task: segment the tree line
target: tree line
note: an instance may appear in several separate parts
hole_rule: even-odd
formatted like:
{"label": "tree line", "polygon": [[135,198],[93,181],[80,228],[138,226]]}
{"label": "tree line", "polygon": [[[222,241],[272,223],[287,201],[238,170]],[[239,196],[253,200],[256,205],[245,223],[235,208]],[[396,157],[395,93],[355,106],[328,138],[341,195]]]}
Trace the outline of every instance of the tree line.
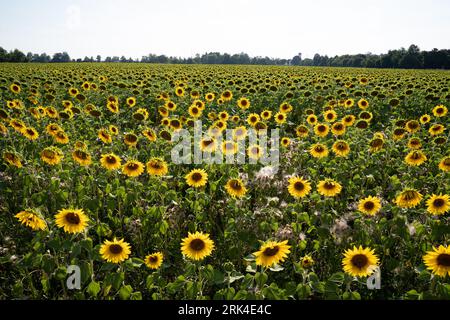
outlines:
{"label": "tree line", "polygon": [[413,44],[407,49],[403,48],[395,50],[390,50],[385,54],[372,54],[372,53],[349,55],[343,55],[331,57],[325,55],[315,54],[313,58],[302,59],[302,54],[300,53],[290,59],[285,59],[265,57],[251,57],[245,53],[233,54],[214,52],[206,53],[202,55],[198,54],[193,57],[186,58],[152,54],[148,54],[140,59],[127,58],[124,56],[109,56],[103,59],[100,55],[76,59],[71,59],[68,52],[56,53],[51,56],[45,53],[37,54],[30,53],[25,54],[19,50],[8,51],[0,47],[0,62],[14,62],[55,63],[78,62],[96,62],[141,63],[184,64],[231,64],[254,65],[279,65],[312,66],[355,67],[377,68],[432,69],[450,69],[450,49],[434,49],[430,51],[421,51],[418,46]]}

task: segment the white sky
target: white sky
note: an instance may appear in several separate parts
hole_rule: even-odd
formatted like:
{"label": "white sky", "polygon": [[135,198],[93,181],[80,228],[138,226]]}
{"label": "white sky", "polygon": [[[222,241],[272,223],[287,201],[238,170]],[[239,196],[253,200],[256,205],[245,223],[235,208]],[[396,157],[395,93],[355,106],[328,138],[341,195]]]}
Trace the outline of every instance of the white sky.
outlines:
{"label": "white sky", "polygon": [[0,0],[0,46],[9,50],[17,48],[25,52],[52,54],[56,52],[66,51],[74,58],[100,55],[104,58],[112,55],[137,58],[150,53],[187,57],[213,51],[233,53],[245,52],[252,56],[264,56],[284,58],[291,58],[299,52],[303,52],[303,57],[312,57],[314,53],[327,54],[383,53],[389,50],[416,44],[425,51],[434,48],[450,48],[450,0],[344,0],[340,1],[324,0],[192,0],[188,1],[176,0],[120,0]]}

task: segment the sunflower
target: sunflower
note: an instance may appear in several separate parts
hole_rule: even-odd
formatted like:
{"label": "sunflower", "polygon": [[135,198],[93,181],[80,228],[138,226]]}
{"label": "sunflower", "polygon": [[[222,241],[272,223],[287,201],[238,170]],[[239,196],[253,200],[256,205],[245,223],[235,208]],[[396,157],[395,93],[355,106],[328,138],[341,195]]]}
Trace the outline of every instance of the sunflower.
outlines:
{"label": "sunflower", "polygon": [[437,117],[442,117],[446,115],[448,111],[447,107],[446,107],[443,105],[439,105],[435,107],[434,107],[432,111],[434,116]]}
{"label": "sunflower", "polygon": [[329,123],[336,121],[337,117],[337,115],[336,111],[332,110],[328,110],[323,113],[323,117],[326,122],[331,122]]}
{"label": "sunflower", "polygon": [[272,115],[272,111],[268,110],[263,110],[260,115],[263,120],[270,120],[270,119]]}
{"label": "sunflower", "polygon": [[229,90],[225,90],[221,95],[221,99],[223,99],[225,101],[230,101],[233,97],[233,95],[231,91]]}
{"label": "sunflower", "polygon": [[420,122],[421,124],[425,124],[431,121],[431,119],[430,115],[426,114],[424,116],[423,114],[420,118]]}
{"label": "sunflower", "polygon": [[345,157],[349,154],[350,150],[350,146],[349,145],[346,141],[342,140],[339,140],[335,142],[332,147],[333,152],[339,157]]}
{"label": "sunflower", "polygon": [[339,136],[344,134],[346,130],[346,126],[341,122],[337,122],[332,125],[331,130],[334,135]]}
{"label": "sunflower", "polygon": [[118,135],[119,133],[119,129],[114,125],[110,125],[109,128],[110,133],[114,135]]}
{"label": "sunflower", "polygon": [[368,248],[364,248],[361,246],[358,247],[354,246],[353,249],[349,249],[345,251],[344,256],[342,263],[344,271],[348,274],[355,277],[363,277],[371,275],[375,270],[378,266],[379,259],[375,254],[374,249]]}
{"label": "sunflower", "polygon": [[39,136],[39,134],[36,129],[32,127],[28,127],[28,128],[23,129],[22,133],[27,139],[32,141],[37,139]]}
{"label": "sunflower", "polygon": [[393,140],[396,141],[401,140],[404,136],[406,132],[406,130],[402,128],[398,127],[399,128],[395,128],[393,132]]}
{"label": "sunflower", "polygon": [[341,192],[342,188],[342,186],[337,182],[331,179],[324,179],[326,180],[319,181],[317,188],[319,193],[324,196],[332,197],[336,196]]}
{"label": "sunflower", "polygon": [[150,175],[159,176],[163,176],[167,174],[168,172],[168,167],[167,163],[163,160],[159,158],[152,158],[146,163],[147,171]]}
{"label": "sunflower", "polygon": [[205,96],[205,100],[209,102],[213,102],[215,98],[215,94],[213,93],[207,93]]}
{"label": "sunflower", "polygon": [[413,189],[405,189],[397,196],[394,202],[400,207],[403,208],[409,208],[417,206],[421,201],[423,197],[420,193]]}
{"label": "sunflower", "polygon": [[205,152],[213,152],[216,150],[217,146],[216,140],[212,137],[208,137],[201,139],[201,141],[199,143],[201,152],[202,151]]}
{"label": "sunflower", "polygon": [[126,99],[126,104],[130,107],[134,107],[136,104],[136,98],[132,97],[130,97]]}
{"label": "sunflower", "polygon": [[74,145],[75,150],[76,149],[87,150],[87,144],[85,142],[81,141],[76,141]]}
{"label": "sunflower", "polygon": [[55,221],[57,226],[64,229],[65,232],[70,233],[79,233],[84,231],[87,226],[89,219],[85,214],[82,209],[63,209],[58,211],[58,212],[55,216]]}
{"label": "sunflower", "polygon": [[118,240],[114,237],[113,241],[106,240],[101,246],[99,252],[104,260],[116,264],[126,260],[131,253],[131,249],[130,244],[126,242],[122,239]]}
{"label": "sunflower", "polygon": [[119,112],[119,108],[118,103],[110,101],[108,101],[106,106],[108,110],[112,112],[113,113],[117,113]]}
{"label": "sunflower", "polygon": [[302,267],[302,268],[306,269],[311,268],[314,264],[315,263],[312,257],[308,255],[305,255],[305,256],[301,258],[300,263]]}
{"label": "sunflower", "polygon": [[434,136],[442,134],[446,129],[442,124],[434,124],[429,128],[429,132],[431,136]]}
{"label": "sunflower", "polygon": [[18,168],[21,168],[22,166],[21,158],[16,154],[12,152],[5,151],[4,153],[3,151],[3,159],[9,164]]}
{"label": "sunflower", "polygon": [[319,143],[315,143],[317,144],[314,144],[310,147],[309,152],[314,158],[323,158],[328,156],[329,150],[328,152],[328,148],[326,145]]}
{"label": "sunflower", "polygon": [[289,177],[288,184],[289,182],[288,188],[288,192],[295,198],[302,198],[309,194],[311,190],[311,186],[308,180],[303,179],[302,177],[294,176],[290,178]]}
{"label": "sunflower", "polygon": [[286,102],[284,102],[280,105],[279,112],[287,114],[285,113],[287,113],[291,112],[293,109],[292,105]]}
{"label": "sunflower", "polygon": [[415,120],[411,120],[407,122],[405,126],[406,130],[410,133],[414,133],[418,131],[420,129],[420,125],[419,121]]}
{"label": "sunflower", "polygon": [[360,200],[358,204],[358,210],[363,213],[367,215],[374,216],[381,208],[381,200],[377,197],[376,197],[369,196],[365,198]]}
{"label": "sunflower", "polygon": [[69,143],[69,139],[68,135],[62,130],[60,130],[56,132],[53,137],[56,142],[62,144],[67,144]]}
{"label": "sunflower", "polygon": [[4,124],[0,123],[0,134],[5,135],[7,135],[9,130],[8,129]]}
{"label": "sunflower", "polygon": [[309,115],[308,115],[306,119],[307,123],[311,125],[316,125],[318,121],[317,116],[313,114]]}
{"label": "sunflower", "polygon": [[14,128],[17,132],[22,132],[26,127],[26,126],[23,121],[22,121],[18,119],[12,119],[9,121],[9,125]]}
{"label": "sunflower", "polygon": [[245,110],[249,108],[251,104],[249,99],[248,99],[244,97],[243,97],[238,100],[237,104],[240,109]]}
{"label": "sunflower", "polygon": [[275,114],[274,118],[276,122],[276,123],[281,124],[285,123],[286,121],[286,114],[279,112]]}
{"label": "sunflower", "polygon": [[185,91],[183,87],[177,87],[175,90],[175,94],[179,97],[183,97],[185,93]]}
{"label": "sunflower", "polygon": [[413,137],[409,139],[408,144],[407,143],[408,148],[416,150],[421,148],[422,146],[421,140],[420,139],[416,137]]}
{"label": "sunflower", "polygon": [[329,128],[328,125],[319,123],[315,125],[314,130],[315,134],[320,137],[325,137],[327,136],[329,132]]}
{"label": "sunflower", "polygon": [[269,241],[265,243],[261,246],[259,251],[253,253],[256,258],[256,265],[260,265],[266,267],[271,267],[274,265],[284,261],[289,253],[291,246],[287,245],[288,241],[286,239],[285,241],[279,242],[273,241]]}
{"label": "sunflower", "polygon": [[349,115],[345,116],[342,120],[343,124],[348,127],[353,125],[356,119],[357,118],[353,115]]}
{"label": "sunflower", "polygon": [[144,171],[144,166],[140,161],[134,160],[128,160],[122,167],[122,173],[128,176],[129,177],[137,177],[143,173]]}
{"label": "sunflower", "polygon": [[197,106],[193,105],[191,105],[188,110],[189,113],[191,117],[195,118],[199,118],[202,114],[202,112]]}
{"label": "sunflower", "polygon": [[214,122],[213,127],[215,127],[219,129],[221,131],[225,130],[227,127],[227,122],[220,120],[216,120],[218,121]]}
{"label": "sunflower", "polygon": [[383,148],[384,144],[384,139],[379,137],[375,137],[377,138],[373,138],[369,143],[369,147],[370,147],[369,151],[373,153],[380,151]]}
{"label": "sunflower", "polygon": [[181,243],[181,251],[183,255],[189,258],[197,261],[202,260],[206,257],[209,256],[214,249],[214,242],[209,238],[209,234],[204,234],[200,232],[194,233],[188,233],[188,237],[184,238]]}
{"label": "sunflower", "polygon": [[104,143],[108,144],[112,143],[112,138],[107,129],[100,129],[98,132],[98,138]]}
{"label": "sunflower", "polygon": [[105,154],[101,156],[100,162],[102,166],[108,170],[115,170],[120,168],[121,166],[121,158],[116,155],[112,153],[108,154]]}
{"label": "sunflower", "polygon": [[286,148],[290,145],[291,141],[290,138],[286,137],[283,137],[281,140],[281,145]]}
{"label": "sunflower", "polygon": [[169,116],[169,112],[167,108],[163,106],[160,106],[158,109],[158,113],[164,118]]}
{"label": "sunflower", "polygon": [[247,130],[245,126],[241,126],[234,128],[232,133],[233,135],[233,140],[238,141],[243,140],[246,138],[247,134]]}
{"label": "sunflower", "polygon": [[225,186],[225,188],[227,192],[230,196],[240,198],[244,196],[247,192],[247,189],[241,179],[231,179],[229,180],[228,180]]}
{"label": "sunflower", "polygon": [[344,106],[345,108],[349,108],[353,107],[354,103],[354,100],[352,99],[347,99],[346,101],[345,99]]}
{"label": "sunflower", "polygon": [[413,150],[407,154],[405,158],[405,162],[409,165],[414,166],[418,166],[420,165],[427,160],[427,158],[425,154],[420,150]]}
{"label": "sunflower", "polygon": [[133,133],[126,133],[124,136],[124,142],[127,146],[131,147],[135,147],[137,145],[138,141],[138,136]]}
{"label": "sunflower", "polygon": [[260,122],[260,117],[259,115],[255,113],[251,113],[247,118],[247,122],[250,126],[254,126],[259,120]]}
{"label": "sunflower", "polygon": [[438,165],[439,169],[445,172],[449,172],[450,170],[450,156],[449,156],[442,158]]}
{"label": "sunflower", "polygon": [[47,147],[41,151],[41,159],[46,163],[50,165],[56,165],[60,162],[63,157],[63,154],[61,150],[55,147]]}
{"label": "sunflower", "polygon": [[357,104],[359,108],[364,110],[369,107],[369,103],[368,101],[364,99],[360,99]]}
{"label": "sunflower", "polygon": [[450,247],[441,245],[438,248],[434,247],[432,251],[428,251],[423,257],[423,260],[428,270],[431,270],[433,274],[435,274],[441,277],[445,277],[446,275],[450,276]]}
{"label": "sunflower", "polygon": [[55,123],[51,123],[46,126],[46,132],[51,135],[53,136],[59,131],[63,129],[57,124]]}
{"label": "sunflower", "polygon": [[223,154],[228,155],[232,155],[237,153],[238,151],[238,145],[236,142],[232,141],[225,141],[222,143],[222,147],[221,147]]}
{"label": "sunflower", "polygon": [[82,166],[88,166],[92,163],[91,159],[91,155],[88,152],[81,149],[76,149],[76,150],[72,152],[72,158],[78,163]]}
{"label": "sunflower", "polygon": [[50,106],[50,107],[45,108],[46,115],[50,118],[58,118],[58,111],[54,108]]}
{"label": "sunflower", "polygon": [[14,83],[10,85],[10,88],[11,92],[15,93],[16,94],[20,93],[21,92],[21,88],[18,84]]}
{"label": "sunflower", "polygon": [[229,119],[229,115],[228,112],[224,111],[223,111],[218,114],[218,118],[223,121],[227,121]]}
{"label": "sunflower", "polygon": [[186,183],[190,186],[195,188],[202,187],[206,185],[208,179],[208,175],[205,170],[201,169],[192,169],[185,177]]}
{"label": "sunflower", "polygon": [[47,229],[47,225],[44,219],[43,219],[35,212],[31,210],[26,210],[18,213],[15,216],[21,223],[28,227],[29,227],[33,230],[43,230]]}
{"label": "sunflower", "polygon": [[430,214],[437,215],[442,215],[449,211],[450,207],[450,196],[446,194],[442,195],[443,194],[437,195],[433,194],[426,202],[427,206],[427,210]]}
{"label": "sunflower", "polygon": [[296,133],[297,137],[302,138],[307,137],[309,133],[309,130],[307,126],[305,125],[300,125],[296,127]]}
{"label": "sunflower", "polygon": [[157,269],[162,265],[163,259],[163,254],[160,252],[155,252],[157,253],[153,253],[146,256],[144,261],[145,261],[146,266],[151,269]]}

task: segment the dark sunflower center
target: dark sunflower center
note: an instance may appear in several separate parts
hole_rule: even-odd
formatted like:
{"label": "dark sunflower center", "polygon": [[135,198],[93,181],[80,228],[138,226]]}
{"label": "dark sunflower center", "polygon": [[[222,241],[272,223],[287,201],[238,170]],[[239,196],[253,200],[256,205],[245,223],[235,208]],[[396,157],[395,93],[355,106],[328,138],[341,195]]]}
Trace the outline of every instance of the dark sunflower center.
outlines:
{"label": "dark sunflower center", "polygon": [[444,109],[443,108],[439,108],[435,111],[439,114],[440,114],[444,112]]}
{"label": "dark sunflower center", "polygon": [[435,199],[433,202],[433,206],[437,207],[441,207],[444,206],[445,202],[445,200],[441,198],[437,198],[439,199]]}
{"label": "dark sunflower center", "polygon": [[413,191],[406,191],[403,196],[406,201],[410,201],[416,198],[416,193]]}
{"label": "dark sunflower center", "polygon": [[274,248],[267,248],[263,251],[263,255],[266,256],[270,257],[275,256],[279,251],[279,247],[277,246],[272,247]]}
{"label": "dark sunflower center", "polygon": [[109,250],[112,254],[116,255],[120,254],[123,250],[122,246],[117,244],[112,244],[111,246],[110,244]]}
{"label": "dark sunflower center", "polygon": [[346,145],[343,143],[339,143],[337,146],[338,149],[341,150],[345,150],[346,149]]}
{"label": "dark sunflower center", "polygon": [[303,183],[299,181],[298,181],[296,182],[295,182],[294,186],[295,190],[300,191],[304,190],[305,187]]}
{"label": "dark sunflower center", "polygon": [[28,134],[33,136],[35,134],[33,130],[29,129],[27,129],[27,132]]}
{"label": "dark sunflower center", "polygon": [[324,185],[325,189],[332,190],[335,188],[335,184],[332,182],[326,182]]}
{"label": "dark sunflower center", "polygon": [[77,225],[80,223],[80,219],[77,213],[73,212],[68,212],[65,217],[66,221],[70,224]]}
{"label": "dark sunflower center", "polygon": [[438,131],[442,128],[439,126],[435,126],[431,129],[434,131]]}
{"label": "dark sunflower center", "polygon": [[137,137],[134,135],[127,135],[126,138],[127,141],[131,143],[133,143],[137,141]]}
{"label": "dark sunflower center", "polygon": [[82,151],[78,150],[76,153],[76,155],[79,159],[86,160],[88,158],[86,153]]}
{"label": "dark sunflower center", "polygon": [[450,267],[450,254],[443,253],[445,254],[441,254],[437,257],[437,261],[438,265],[448,267]]}
{"label": "dark sunflower center", "polygon": [[201,173],[195,172],[192,176],[192,178],[191,176],[192,180],[196,181],[200,181],[202,178],[203,177]]}
{"label": "dark sunflower center", "polygon": [[132,170],[133,171],[138,169],[138,165],[135,163],[131,163],[127,165],[128,169]]}
{"label": "dark sunflower center", "polygon": [[339,131],[343,129],[343,126],[340,124],[338,124],[334,126],[335,130],[338,130]]}
{"label": "dark sunflower center", "polygon": [[115,157],[111,156],[110,156],[106,157],[106,159],[107,163],[111,164],[115,164],[117,162]]}
{"label": "dark sunflower center", "polygon": [[361,269],[368,263],[368,259],[365,255],[361,254],[358,254],[351,258],[351,263],[358,268]]}
{"label": "dark sunflower center", "polygon": [[199,239],[195,239],[190,242],[190,248],[195,251],[200,251],[204,249],[205,247],[205,242],[203,240]]}
{"label": "dark sunflower center", "polygon": [[255,117],[251,117],[250,120],[252,122],[256,122],[257,120],[257,118]]}
{"label": "dark sunflower center", "polygon": [[316,146],[315,149],[316,152],[320,153],[324,151],[324,148],[321,146]]}
{"label": "dark sunflower center", "polygon": [[333,119],[334,115],[333,117],[333,114],[327,114],[327,119]]}
{"label": "dark sunflower center", "polygon": [[366,210],[370,210],[374,209],[375,205],[372,201],[368,201],[364,203],[364,207]]}
{"label": "dark sunflower center", "polygon": [[246,106],[247,105],[247,101],[245,100],[244,99],[241,103],[242,106]]}
{"label": "dark sunflower center", "polygon": [[412,159],[417,160],[421,158],[421,154],[417,152],[414,152],[412,156]]}
{"label": "dark sunflower center", "polygon": [[251,150],[251,153],[254,154],[259,154],[259,148],[255,147],[254,146]]}
{"label": "dark sunflower center", "polygon": [[151,256],[149,259],[151,263],[154,263],[158,262],[158,257],[154,256]]}
{"label": "dark sunflower center", "polygon": [[242,189],[242,187],[240,183],[238,183],[240,182],[236,180],[232,180],[230,184],[231,188],[238,191]]}
{"label": "dark sunflower center", "polygon": [[326,129],[326,127],[324,126],[319,126],[318,129],[319,132],[324,132]]}

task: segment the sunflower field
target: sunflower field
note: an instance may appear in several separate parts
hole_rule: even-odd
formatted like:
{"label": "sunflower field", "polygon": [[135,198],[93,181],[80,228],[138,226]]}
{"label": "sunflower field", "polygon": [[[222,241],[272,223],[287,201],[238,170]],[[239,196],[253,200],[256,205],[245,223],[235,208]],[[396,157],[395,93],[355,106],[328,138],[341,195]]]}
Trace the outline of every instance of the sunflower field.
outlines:
{"label": "sunflower field", "polygon": [[[449,105],[450,72],[443,71],[393,70],[297,67],[112,64],[103,63],[71,64],[0,64],[0,299],[310,299],[450,299],[450,190]],[[270,166],[257,161],[237,164],[175,164],[171,157],[174,133],[185,129],[192,133],[195,122],[200,121],[205,138],[196,142],[204,153],[243,154],[258,161],[264,149],[254,143],[241,150],[236,142],[245,140],[249,130],[279,129],[279,164]],[[231,128],[234,137],[219,144],[218,136]],[[371,276],[379,286],[369,286]]]}

